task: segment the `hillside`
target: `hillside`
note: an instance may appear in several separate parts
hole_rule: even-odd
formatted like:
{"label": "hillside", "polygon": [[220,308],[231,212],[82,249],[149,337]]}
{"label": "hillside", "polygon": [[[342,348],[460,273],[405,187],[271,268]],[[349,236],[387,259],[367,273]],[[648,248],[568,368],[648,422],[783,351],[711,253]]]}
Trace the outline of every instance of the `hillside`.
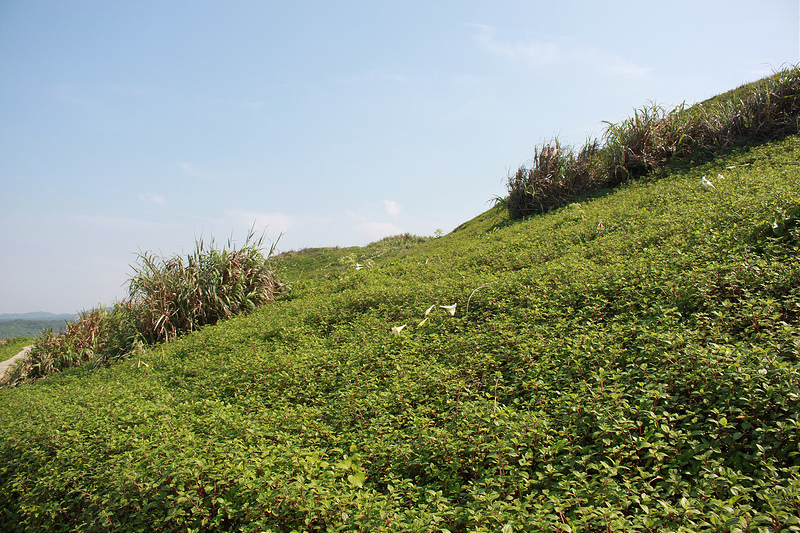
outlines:
{"label": "hillside", "polygon": [[0,509],[10,531],[699,531],[798,531],[800,527],[800,266],[797,216],[800,158],[800,137],[793,136],[694,165],[669,166],[647,177],[520,221],[512,221],[499,205],[443,237],[403,243],[401,238],[364,248],[307,250],[275,258],[292,288],[277,301],[102,369],[74,368],[30,385],[0,390]]}

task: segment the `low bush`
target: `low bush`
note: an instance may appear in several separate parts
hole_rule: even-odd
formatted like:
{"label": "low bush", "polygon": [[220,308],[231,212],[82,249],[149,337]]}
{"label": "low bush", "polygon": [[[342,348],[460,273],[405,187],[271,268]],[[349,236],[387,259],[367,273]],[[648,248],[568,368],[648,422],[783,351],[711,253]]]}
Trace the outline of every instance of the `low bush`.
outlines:
{"label": "low bush", "polygon": [[535,213],[548,211],[596,188],[598,145],[597,141],[587,142],[576,155],[572,148],[563,146],[557,138],[543,145],[535,147],[534,154],[529,166],[522,166],[508,181],[509,196],[501,202],[508,207],[513,218],[520,218]]}

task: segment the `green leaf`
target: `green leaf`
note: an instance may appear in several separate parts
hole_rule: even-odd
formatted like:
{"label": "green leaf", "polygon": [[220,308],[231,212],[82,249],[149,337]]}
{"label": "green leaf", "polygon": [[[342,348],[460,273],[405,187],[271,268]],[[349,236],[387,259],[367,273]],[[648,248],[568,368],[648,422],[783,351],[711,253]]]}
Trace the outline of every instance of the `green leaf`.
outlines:
{"label": "green leaf", "polygon": [[365,473],[359,472],[354,474],[348,475],[347,479],[348,479],[349,483],[354,486],[360,488],[362,487],[366,477]]}

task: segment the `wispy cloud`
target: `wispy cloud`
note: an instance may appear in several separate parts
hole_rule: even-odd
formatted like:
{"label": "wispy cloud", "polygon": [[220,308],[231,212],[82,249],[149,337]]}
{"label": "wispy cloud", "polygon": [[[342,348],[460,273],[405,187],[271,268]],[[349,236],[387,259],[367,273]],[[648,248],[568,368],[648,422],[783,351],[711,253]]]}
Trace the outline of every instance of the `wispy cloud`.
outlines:
{"label": "wispy cloud", "polygon": [[610,54],[598,48],[584,47],[577,47],[575,50],[575,60],[592,66],[596,70],[607,75],[638,78],[642,78],[651,73],[653,69],[649,67],[643,67],[616,55]]}
{"label": "wispy cloud", "polygon": [[116,84],[106,85],[107,89],[124,96],[135,96],[156,95],[159,91],[153,88],[133,85]]}
{"label": "wispy cloud", "polygon": [[393,223],[389,222],[362,222],[354,228],[357,233],[364,235],[371,240],[377,240],[387,236],[403,233],[400,227]]}
{"label": "wispy cloud", "polygon": [[180,168],[183,174],[189,177],[202,180],[209,181],[217,181],[217,178],[210,173],[202,169],[197,168],[193,163],[189,162],[180,163]]}
{"label": "wispy cloud", "polygon": [[98,103],[88,95],[84,87],[72,84],[62,84],[57,86],[53,89],[56,97],[61,100],[87,108],[94,108],[98,107]]}
{"label": "wispy cloud", "polygon": [[233,208],[226,211],[226,218],[237,227],[252,227],[257,233],[266,232],[276,235],[287,232],[297,224],[297,220],[291,215],[274,212],[262,212],[250,210]]}
{"label": "wispy cloud", "polygon": [[476,30],[472,38],[485,50],[492,54],[514,61],[521,62],[533,67],[544,67],[552,65],[575,65],[580,68],[593,70],[605,75],[640,78],[649,74],[653,69],[638,65],[624,58],[608,52],[597,46],[588,46],[568,40],[551,40],[545,41],[527,38],[523,40],[509,41],[498,38],[496,28],[487,25],[471,24]]}
{"label": "wispy cloud", "polygon": [[386,81],[404,83],[426,81],[427,78],[421,77],[411,76],[404,74],[377,69],[368,72],[364,74],[351,77],[344,80],[346,82],[363,82]]}
{"label": "wispy cloud", "polygon": [[390,216],[395,217],[399,216],[402,212],[402,208],[398,202],[390,200],[384,200],[384,204],[386,211]]}
{"label": "wispy cloud", "polygon": [[145,194],[140,194],[138,198],[142,201],[146,201],[161,205],[165,205],[167,199],[162,195],[151,193],[147,193]]}
{"label": "wispy cloud", "polygon": [[474,40],[490,52],[512,59],[521,59],[527,62],[540,66],[554,63],[559,57],[559,48],[555,43],[534,41],[522,42],[504,42],[497,39],[496,36],[497,30],[490,26],[476,24],[477,33],[473,35]]}
{"label": "wispy cloud", "polygon": [[257,100],[242,100],[235,98],[228,98],[208,97],[200,94],[197,98],[197,102],[201,105],[207,108],[213,112],[220,112],[224,113],[243,109],[253,111],[260,109],[264,106],[264,102]]}

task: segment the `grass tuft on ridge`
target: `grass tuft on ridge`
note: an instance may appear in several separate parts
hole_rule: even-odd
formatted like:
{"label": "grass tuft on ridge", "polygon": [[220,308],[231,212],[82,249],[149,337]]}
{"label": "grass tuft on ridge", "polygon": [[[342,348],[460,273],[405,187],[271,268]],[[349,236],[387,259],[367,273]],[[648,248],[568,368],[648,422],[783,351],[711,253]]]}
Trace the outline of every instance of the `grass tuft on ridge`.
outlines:
{"label": "grass tuft on ridge", "polygon": [[618,123],[607,122],[602,144],[596,140],[588,140],[580,150],[563,146],[557,138],[536,147],[530,163],[519,168],[515,174],[507,178],[507,196],[496,200],[507,207],[512,218],[519,218],[561,207],[583,196],[642,177],[670,163],[705,160],[718,156],[733,148],[757,144],[797,133],[800,122],[800,68],[795,66],[782,69],[770,76],[690,107],[683,104],[669,111],[655,102],[635,110],[632,116]]}

